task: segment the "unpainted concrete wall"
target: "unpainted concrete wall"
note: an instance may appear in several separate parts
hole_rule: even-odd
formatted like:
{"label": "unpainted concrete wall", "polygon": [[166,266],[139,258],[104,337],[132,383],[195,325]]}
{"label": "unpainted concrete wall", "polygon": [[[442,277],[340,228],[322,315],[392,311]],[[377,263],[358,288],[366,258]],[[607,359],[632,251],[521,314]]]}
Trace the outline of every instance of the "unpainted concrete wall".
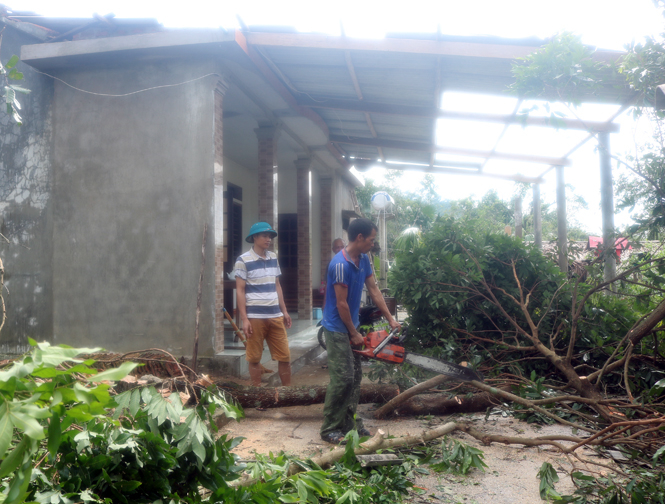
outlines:
{"label": "unpainted concrete wall", "polygon": [[[0,112],[0,233],[0,254],[5,270],[5,288],[2,292],[7,310],[7,319],[0,335],[0,352],[10,354],[24,353],[28,348],[26,338],[31,337],[39,341],[51,339],[52,335],[52,200],[51,196],[52,184],[51,162],[52,144],[52,112],[53,80],[36,72],[27,65],[19,62],[17,69],[24,74],[24,80],[11,82],[31,90],[29,95],[18,94],[24,124],[18,127],[6,112],[4,98]],[[21,45],[39,42],[36,38],[21,31],[9,24],[4,31],[0,51],[0,61],[4,64],[14,55],[20,55]],[[0,21],[0,30],[5,25]]]}
{"label": "unpainted concrete wall", "polygon": [[[200,355],[211,355],[214,326],[213,143],[213,90],[217,77],[211,76],[180,86],[152,89],[158,86],[181,83],[219,70],[212,61],[125,62],[119,60],[112,66],[63,70],[57,76],[75,87],[99,94],[83,93],[61,83],[56,83],[54,114],[55,133],[53,230],[54,296],[54,340],[76,346],[102,346],[112,351],[129,351],[158,346],[179,355],[192,353],[204,223],[209,223],[200,328]],[[144,90],[124,97],[109,97],[101,94],[122,94]]]}

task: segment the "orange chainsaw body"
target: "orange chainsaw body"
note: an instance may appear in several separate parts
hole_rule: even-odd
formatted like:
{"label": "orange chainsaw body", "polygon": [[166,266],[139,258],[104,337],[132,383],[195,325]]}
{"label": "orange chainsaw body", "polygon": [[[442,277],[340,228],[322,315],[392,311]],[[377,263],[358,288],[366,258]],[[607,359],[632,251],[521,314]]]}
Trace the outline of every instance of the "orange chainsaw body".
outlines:
{"label": "orange chainsaw body", "polygon": [[374,350],[383,340],[389,336],[387,331],[381,330],[382,331],[369,332],[364,338],[364,348],[361,350],[355,350],[353,351],[366,357],[388,362],[399,364],[404,361],[406,353],[404,347],[392,344],[387,344],[380,352],[375,355]]}

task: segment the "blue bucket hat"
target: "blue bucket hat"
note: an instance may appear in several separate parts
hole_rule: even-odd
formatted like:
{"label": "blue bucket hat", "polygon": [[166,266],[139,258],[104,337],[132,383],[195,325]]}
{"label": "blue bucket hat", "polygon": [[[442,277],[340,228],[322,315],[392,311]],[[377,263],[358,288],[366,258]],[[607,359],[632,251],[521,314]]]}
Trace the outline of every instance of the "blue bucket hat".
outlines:
{"label": "blue bucket hat", "polygon": [[279,234],[273,229],[272,229],[271,225],[266,222],[257,222],[251,226],[249,233],[245,240],[249,243],[253,243],[253,236],[256,234],[266,232],[271,233],[271,237],[274,238]]}

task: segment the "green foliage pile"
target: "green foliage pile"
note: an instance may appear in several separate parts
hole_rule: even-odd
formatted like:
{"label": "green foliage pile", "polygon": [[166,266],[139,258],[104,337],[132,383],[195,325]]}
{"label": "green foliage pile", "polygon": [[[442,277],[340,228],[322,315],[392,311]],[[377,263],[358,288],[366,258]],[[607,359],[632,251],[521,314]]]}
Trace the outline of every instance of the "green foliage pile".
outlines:
{"label": "green foliage pile", "polygon": [[556,491],[555,484],[560,480],[556,471],[550,463],[544,462],[537,475],[540,480],[540,494],[542,499],[552,502],[579,504],[661,504],[665,503],[665,475],[661,472],[639,469],[629,470],[629,478],[620,480],[607,476],[591,476],[579,471],[573,471],[570,475],[577,488],[573,495],[561,495]]}
{"label": "green foliage pile", "polygon": [[[284,455],[257,455],[257,462],[241,463],[230,451],[242,440],[215,436],[213,414],[219,407],[227,417],[241,418],[241,410],[226,402],[217,392],[202,390],[195,408],[184,406],[177,391],[166,396],[152,387],[135,389],[112,396],[111,383],[128,375],[137,364],[130,363],[99,373],[92,367],[94,361],[77,359],[76,355],[100,351],[95,349],[55,346],[30,340],[33,351],[0,372],[0,504],[11,504],[27,502],[45,504],[101,503],[244,503],[302,502],[321,503],[399,503],[413,486],[410,480],[421,470],[418,458],[410,458],[402,465],[369,469],[361,468],[353,453],[360,441],[356,432],[349,433],[345,458],[327,471],[313,463]],[[256,479],[248,486],[232,484],[245,470]],[[289,477],[289,468],[295,462],[305,471]]]}

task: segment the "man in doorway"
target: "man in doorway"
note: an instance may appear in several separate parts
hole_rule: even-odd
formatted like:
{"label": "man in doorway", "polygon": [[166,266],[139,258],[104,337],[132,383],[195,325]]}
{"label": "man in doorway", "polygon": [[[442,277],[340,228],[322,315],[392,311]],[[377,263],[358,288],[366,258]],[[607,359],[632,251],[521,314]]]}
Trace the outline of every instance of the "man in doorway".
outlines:
{"label": "man in doorway", "polygon": [[333,240],[332,244],[332,248],[333,256],[335,255],[343,249],[345,245],[343,239],[341,238],[337,238]]}
{"label": "man in doorway", "polygon": [[369,431],[363,427],[362,419],[356,417],[356,409],[358,404],[362,374],[360,356],[352,351],[352,347],[359,347],[363,342],[363,336],[358,332],[359,322],[358,317],[363,286],[366,286],[376,306],[380,309],[392,328],[400,328],[400,324],[395,320],[389,311],[375,280],[367,253],[373,248],[378,227],[369,219],[360,218],[351,222],[348,229],[349,244],[335,256],[328,267],[326,297],[322,322],[328,354],[328,364],[330,381],[326,394],[324,408],[324,419],[320,432],[322,440],[335,444],[341,443],[349,430],[356,429],[361,437],[370,435]]}
{"label": "man in doorway", "polygon": [[276,254],[268,250],[277,233],[267,222],[258,222],[251,226],[246,242],[253,244],[249,251],[239,256],[235,265],[237,304],[247,338],[246,354],[252,386],[261,386],[262,369],[260,364],[265,340],[268,345],[272,359],[278,361],[278,371],[282,385],[287,386],[291,383],[290,353],[288,343],[286,329],[291,327],[292,322],[285,305],[279,278],[281,273]]}

